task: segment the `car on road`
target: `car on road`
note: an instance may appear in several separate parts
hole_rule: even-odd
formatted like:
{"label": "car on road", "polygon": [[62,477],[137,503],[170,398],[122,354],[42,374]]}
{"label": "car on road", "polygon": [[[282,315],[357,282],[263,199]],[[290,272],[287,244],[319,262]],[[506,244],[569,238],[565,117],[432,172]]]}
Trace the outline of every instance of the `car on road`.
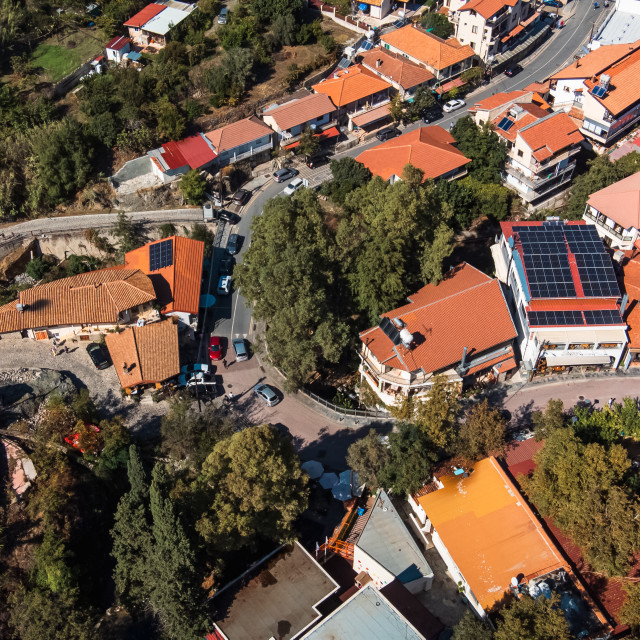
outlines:
{"label": "car on road", "polygon": [[238,339],[240,338],[232,340],[232,346],[234,350],[237,361],[243,361],[248,360],[248,352],[245,341],[244,339]]}
{"label": "car on road", "polygon": [[466,102],[461,99],[456,99],[446,102],[443,106],[443,112],[449,113],[461,108],[465,106]]}
{"label": "car on road", "polygon": [[237,222],[238,218],[234,213],[227,210],[220,210],[218,214],[219,219],[234,225]]}
{"label": "car on road", "polygon": [[217,290],[218,295],[229,295],[231,292],[231,285],[232,277],[227,275],[228,276],[221,276],[218,281]]}
{"label": "car on road", "polygon": [[394,127],[389,127],[379,131],[375,134],[377,139],[381,141],[385,141],[401,135],[400,131]]}
{"label": "car on road", "polygon": [[241,241],[239,235],[234,233],[235,234],[230,234],[226,247],[226,252],[230,255],[234,255],[238,253],[240,248]]}
{"label": "car on road", "polygon": [[330,159],[327,155],[319,155],[314,157],[309,158],[306,160],[306,164],[310,169],[315,169],[328,163]]}
{"label": "car on road", "polygon": [[234,257],[228,256],[222,259],[220,263],[219,270],[219,275],[231,275],[235,264]]}
{"label": "car on road", "polygon": [[505,69],[504,74],[508,77],[512,77],[516,75],[522,71],[523,69],[519,64],[515,64]]}
{"label": "car on road", "polygon": [[543,4],[546,6],[554,7],[555,8],[559,8],[563,6],[561,2],[558,0],[543,0]]}
{"label": "car on road", "polygon": [[443,114],[440,108],[435,106],[429,109],[428,109],[423,113],[422,118],[423,122],[428,124],[437,120],[443,117]]}
{"label": "car on road", "polygon": [[287,185],[283,191],[284,195],[293,195],[296,191],[304,186],[303,180],[300,178],[296,178]]}
{"label": "car on road", "polygon": [[247,190],[243,189],[239,189],[239,190],[235,192],[232,198],[233,203],[239,206],[243,206],[251,197],[251,192]]}
{"label": "car on road", "polygon": [[259,384],[254,387],[254,391],[259,398],[264,401],[267,406],[271,407],[276,405],[279,401],[279,397],[275,392],[269,385],[263,384]]}
{"label": "car on road", "polygon": [[298,175],[298,170],[291,168],[283,168],[276,171],[273,175],[275,181],[279,183],[287,181],[289,179]]}
{"label": "car on road", "polygon": [[87,345],[86,349],[96,369],[103,370],[109,367],[111,363],[106,351],[99,343],[92,343]]}
{"label": "car on road", "polygon": [[209,355],[211,360],[214,361],[221,360],[223,356],[223,352],[220,338],[216,336],[211,336],[209,342]]}

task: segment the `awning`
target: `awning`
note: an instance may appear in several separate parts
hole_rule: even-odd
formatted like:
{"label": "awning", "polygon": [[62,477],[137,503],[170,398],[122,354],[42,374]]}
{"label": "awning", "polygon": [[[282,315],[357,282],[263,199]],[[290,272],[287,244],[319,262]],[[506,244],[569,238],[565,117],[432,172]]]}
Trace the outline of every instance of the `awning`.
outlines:
{"label": "awning", "polygon": [[518,25],[513,29],[509,33],[509,34],[501,39],[501,42],[505,42],[522,32],[524,30],[524,26],[520,25]]}
{"label": "awning", "polygon": [[448,82],[441,86],[436,89],[436,93],[441,95],[449,91],[455,87],[463,87],[466,83],[460,78],[456,78],[453,80]]}
{"label": "awning", "polygon": [[389,116],[389,103],[382,106],[377,108],[376,108],[354,117],[350,119],[354,125],[361,127],[377,121]]}
{"label": "awning", "polygon": [[559,366],[582,366],[606,364],[608,365],[611,361],[611,357],[606,355],[578,354],[572,354],[554,355],[548,354],[546,358],[548,367]]}
{"label": "awning", "polygon": [[[341,134],[338,128],[334,126],[314,135],[314,137],[317,137],[321,142],[327,139],[337,137]],[[291,144],[282,147],[287,150],[295,148],[299,145],[299,140]]]}
{"label": "awning", "polygon": [[499,373],[504,373],[513,369],[516,368],[517,364],[514,358],[511,358],[498,364],[493,368],[501,372]]}

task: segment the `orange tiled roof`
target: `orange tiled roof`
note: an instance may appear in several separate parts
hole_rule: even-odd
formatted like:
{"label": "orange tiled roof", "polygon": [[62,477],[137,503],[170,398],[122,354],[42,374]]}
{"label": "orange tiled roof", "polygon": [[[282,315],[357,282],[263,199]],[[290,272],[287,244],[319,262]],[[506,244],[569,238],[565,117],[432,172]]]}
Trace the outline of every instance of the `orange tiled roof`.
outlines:
{"label": "orange tiled roof", "polygon": [[336,108],[329,96],[322,93],[314,93],[299,99],[298,98],[262,113],[263,117],[268,116],[272,117],[277,125],[282,130],[286,130],[296,126],[333,112]]}
{"label": "orange tiled roof", "polygon": [[470,0],[459,9],[460,12],[473,10],[475,11],[486,19],[490,18],[503,8],[507,6],[513,7],[517,4],[517,0]]}
{"label": "orange tiled roof", "polygon": [[408,25],[380,37],[382,41],[437,70],[441,70],[472,57],[476,54],[470,46],[461,44],[454,38],[444,40],[435,36],[416,26]]}
{"label": "orange tiled roof", "polygon": [[219,155],[224,152],[235,148],[273,133],[272,129],[255,116],[252,116],[227,125],[204,134],[215,147],[215,152]]}
{"label": "orange tiled roof", "polygon": [[[547,111],[532,103],[519,103],[515,105],[512,104],[495,118],[492,122],[496,133],[507,140],[514,142],[520,130],[538,121],[539,119],[549,115]],[[497,127],[497,126],[504,117],[515,123],[510,127],[508,131]],[[520,108],[524,113],[521,112],[519,116],[514,118],[510,113],[514,106]]]}
{"label": "orange tiled roof", "polygon": [[531,91],[543,94],[548,92],[550,88],[549,81],[543,83],[539,82],[533,82],[528,85],[524,87],[523,91]]}
{"label": "orange tiled roof", "polygon": [[587,203],[614,221],[625,229],[633,227],[640,228],[640,171],[596,192],[589,196]]}
{"label": "orange tiled roof", "polygon": [[484,110],[490,110],[511,104],[517,99],[527,95],[529,92],[525,90],[517,90],[505,93],[497,93],[485,99],[473,104],[471,111]]}
{"label": "orange tiled roof", "polygon": [[104,269],[81,274],[37,286],[20,292],[18,300],[25,308],[21,312],[16,309],[16,302],[12,302],[0,307],[0,333],[49,327],[85,324],[116,323],[121,312],[154,300],[156,296],[151,280],[139,269]]}
{"label": "orange tiled roof", "polygon": [[341,107],[388,89],[392,87],[360,64],[356,64],[313,86],[314,92],[327,94],[336,106]]}
{"label": "orange tiled roof", "polygon": [[552,76],[550,80],[582,78],[589,78],[598,75],[608,67],[627,56],[632,52],[640,48],[640,39],[632,44],[603,45],[584,56],[561,70]]}
{"label": "orange tiled roof", "polygon": [[386,51],[379,47],[366,51],[362,58],[362,64],[376,73],[378,73],[396,82],[405,90],[410,88],[428,82],[436,77],[426,68],[416,64],[397,54]]}
{"label": "orange tiled roof", "polygon": [[493,456],[477,462],[469,476],[448,476],[440,478],[444,488],[420,497],[418,501],[482,607],[487,610],[500,601],[510,589],[510,579],[522,573],[527,580],[562,567],[569,571],[569,567],[518,490]]}
{"label": "orange tiled roof", "polygon": [[539,162],[544,161],[562,150],[580,143],[584,139],[573,120],[564,112],[560,111],[547,115],[529,126],[519,129],[518,134],[531,149],[533,157]]}
{"label": "orange tiled roof", "polygon": [[[204,245],[202,241],[176,236],[152,242],[125,254],[125,267],[138,269],[148,274],[156,291],[158,303],[161,305],[163,313],[180,312],[198,314],[202,271]],[[149,254],[149,247],[160,242],[169,240],[173,242],[173,261],[171,265],[154,271],[150,271]]]}
{"label": "orange tiled roof", "polygon": [[387,141],[363,152],[356,157],[357,161],[363,164],[375,175],[387,180],[393,175],[400,176],[405,166],[410,163],[424,172],[424,179],[437,178],[470,162],[455,146],[455,140],[448,132],[438,126],[425,126]]}
{"label": "orange tiled roof", "polygon": [[517,335],[498,281],[489,277],[467,263],[463,263],[448,273],[439,285],[427,285],[409,298],[411,303],[382,315],[389,318],[401,318],[407,329],[414,335],[415,345],[410,351],[399,345],[394,351],[393,344],[378,325],[360,334],[360,338],[371,351],[378,361],[391,367],[411,372],[421,370],[428,373],[442,370],[459,362],[466,346],[471,357],[511,340]]}
{"label": "orange tiled roof", "polygon": [[[128,328],[118,333],[111,333],[106,335],[105,340],[117,374],[123,388],[127,388],[142,384],[161,382],[179,374],[180,370],[178,336],[178,325],[168,320],[145,325],[141,327],[136,326]],[[129,373],[125,373],[125,362]]]}
{"label": "orange tiled roof", "polygon": [[624,263],[623,270],[623,277],[624,289],[629,297],[629,303],[625,311],[624,319],[628,326],[629,348],[640,349],[640,261],[637,257],[630,259]]}

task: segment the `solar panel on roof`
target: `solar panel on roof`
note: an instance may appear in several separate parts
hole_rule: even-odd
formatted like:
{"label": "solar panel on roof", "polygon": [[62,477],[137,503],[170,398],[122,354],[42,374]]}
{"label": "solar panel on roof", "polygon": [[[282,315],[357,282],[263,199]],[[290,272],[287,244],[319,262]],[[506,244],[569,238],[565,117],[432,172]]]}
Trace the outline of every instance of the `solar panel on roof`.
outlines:
{"label": "solar panel on roof", "polygon": [[564,220],[545,220],[547,221],[543,221],[542,225],[543,229],[545,229],[551,227],[564,226],[565,223]]}
{"label": "solar panel on roof", "polygon": [[366,40],[362,45],[360,48],[361,50],[366,51],[371,49],[373,45],[372,41]]}
{"label": "solar panel on roof", "polygon": [[166,240],[149,246],[149,270],[154,271],[173,265],[173,240]]}
{"label": "solar panel on roof", "polygon": [[620,292],[615,273],[610,256],[603,249],[598,253],[579,253],[575,255],[575,260],[585,297],[620,297]]}
{"label": "solar panel on roof", "polygon": [[379,326],[385,334],[392,342],[396,346],[400,345],[402,342],[399,331],[394,324],[392,320],[385,316],[381,321]]}
{"label": "solar panel on roof", "polygon": [[502,130],[506,132],[514,125],[514,121],[507,119],[509,118],[504,118],[498,123],[497,127]]}
{"label": "solar panel on roof", "polygon": [[595,96],[596,97],[602,97],[604,96],[606,92],[606,88],[598,85],[591,90],[591,94]]}
{"label": "solar panel on roof", "polygon": [[618,310],[595,310],[593,311],[585,311],[584,314],[587,325],[602,325],[623,324],[624,322]]}
{"label": "solar panel on roof", "polygon": [[537,312],[529,312],[528,315],[530,326],[560,326],[585,325],[581,311],[539,311]]}
{"label": "solar panel on roof", "polygon": [[347,58],[342,58],[338,64],[336,68],[339,69],[345,69],[349,67],[351,63],[351,61]]}

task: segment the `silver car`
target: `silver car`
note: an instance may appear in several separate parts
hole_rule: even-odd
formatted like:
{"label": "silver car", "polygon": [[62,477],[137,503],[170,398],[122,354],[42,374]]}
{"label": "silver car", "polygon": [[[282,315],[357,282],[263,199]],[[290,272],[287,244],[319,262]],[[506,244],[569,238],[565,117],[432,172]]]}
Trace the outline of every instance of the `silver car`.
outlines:
{"label": "silver car", "polygon": [[264,401],[267,406],[271,407],[276,405],[280,401],[277,395],[271,387],[265,384],[258,384],[254,389],[254,391],[259,398]]}

